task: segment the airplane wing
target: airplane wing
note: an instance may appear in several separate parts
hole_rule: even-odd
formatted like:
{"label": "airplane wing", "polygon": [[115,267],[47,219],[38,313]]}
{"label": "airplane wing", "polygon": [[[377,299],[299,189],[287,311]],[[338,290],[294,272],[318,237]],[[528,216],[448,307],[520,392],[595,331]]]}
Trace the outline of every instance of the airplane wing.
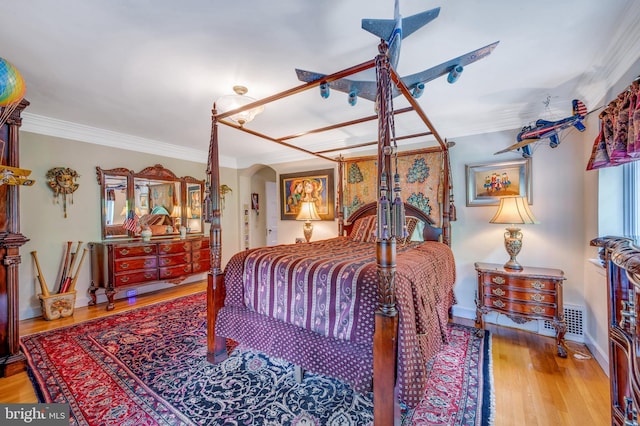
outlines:
{"label": "airplane wing", "polygon": [[[495,48],[498,45],[499,41],[496,42],[451,60],[421,72],[403,77],[402,80],[408,88],[420,83],[428,82],[451,72],[452,69],[457,66],[465,66],[489,55]],[[394,96],[397,94],[395,91]]]}
{"label": "airplane wing", "polygon": [[526,139],[509,146],[509,147],[494,153],[494,155],[500,154],[516,150],[524,147],[530,144],[538,141],[538,139]]}
{"label": "airplane wing", "polygon": [[[349,94],[354,93],[359,97],[367,99],[375,102],[377,94],[377,86],[375,81],[360,81],[343,78],[343,79],[336,80],[328,83],[330,88]],[[297,76],[300,81],[311,82],[319,80],[327,76],[320,73],[296,69]]]}
{"label": "airplane wing", "polygon": [[[464,66],[490,55],[500,41],[491,44],[436,66],[424,71],[400,78],[408,88],[413,88],[416,84],[427,82],[449,73],[455,66]],[[329,83],[329,87],[336,90],[350,94],[354,94],[358,97],[367,99],[375,102],[377,95],[377,87],[375,81],[361,81],[345,79],[339,79]],[[296,69],[297,76],[300,81],[311,82],[319,80],[327,76],[324,74],[298,69]],[[400,91],[394,85],[392,96],[395,97],[399,95]]]}

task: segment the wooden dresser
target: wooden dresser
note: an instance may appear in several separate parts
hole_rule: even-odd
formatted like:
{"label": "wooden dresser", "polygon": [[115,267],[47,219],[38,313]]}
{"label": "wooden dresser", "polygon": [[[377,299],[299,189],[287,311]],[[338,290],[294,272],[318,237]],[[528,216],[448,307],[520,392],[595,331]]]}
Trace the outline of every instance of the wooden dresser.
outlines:
{"label": "wooden dresser", "polygon": [[630,239],[614,237],[603,237],[591,240],[591,245],[601,247],[600,255],[606,266],[608,293],[608,328],[611,411],[611,425],[638,425],[638,412],[640,405],[640,363],[638,350],[640,346],[639,329],[637,317],[637,308],[640,301],[640,249],[634,247]]}
{"label": "wooden dresser", "polygon": [[522,270],[509,270],[498,264],[477,262],[475,266],[478,276],[478,288],[476,298],[476,325],[480,330],[484,329],[483,315],[491,311],[496,311],[505,314],[516,323],[520,324],[537,319],[544,319],[549,321],[556,330],[556,341],[558,356],[566,357],[567,353],[564,343],[564,336],[566,332],[562,294],[564,275],[563,270],[534,267],[526,267]]}
{"label": "wooden dresser", "polygon": [[103,288],[108,300],[107,310],[114,310],[114,297],[117,292],[150,283],[161,282],[179,283],[191,275],[208,272],[210,268],[210,257],[209,238],[200,236],[181,239],[177,238],[155,239],[147,242],[141,241],[114,241],[89,243],[91,262],[91,284],[89,290],[91,298],[89,305],[96,305],[96,291]]}

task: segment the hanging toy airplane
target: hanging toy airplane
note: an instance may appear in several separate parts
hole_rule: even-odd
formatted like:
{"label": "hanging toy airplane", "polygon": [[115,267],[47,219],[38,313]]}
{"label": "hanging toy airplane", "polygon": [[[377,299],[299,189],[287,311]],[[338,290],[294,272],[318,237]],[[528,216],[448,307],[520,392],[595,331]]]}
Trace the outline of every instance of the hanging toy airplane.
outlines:
{"label": "hanging toy airplane", "polygon": [[500,151],[494,153],[494,155],[505,153],[510,151],[521,150],[523,158],[529,158],[532,154],[530,144],[546,138],[549,138],[549,146],[553,148],[557,147],[560,143],[558,132],[559,132],[572,126],[582,132],[586,129],[582,122],[588,114],[587,109],[583,102],[577,99],[572,100],[573,110],[573,115],[557,121],[550,121],[539,119],[536,121],[535,126],[525,126],[516,137],[518,142]]}
{"label": "hanging toy airplane", "polygon": [[[388,46],[391,66],[395,69],[399,60],[401,41],[417,30],[438,17],[440,8],[435,8],[404,18],[399,14],[399,0],[395,0],[394,19],[362,19],[362,28],[384,40]],[[457,81],[465,66],[487,56],[492,52],[499,42],[499,40],[491,44],[421,72],[401,78],[415,99],[420,97],[424,90],[424,84],[441,76],[447,75],[447,81],[452,84]],[[348,94],[348,103],[353,106],[357,103],[358,96],[375,102],[377,95],[377,85],[375,81],[358,81],[346,79],[340,79],[330,82],[320,84],[320,93],[323,98],[328,98],[331,88]],[[297,76],[300,81],[311,82],[324,78],[326,74],[296,69]],[[401,93],[394,84],[392,96],[395,97]]]}

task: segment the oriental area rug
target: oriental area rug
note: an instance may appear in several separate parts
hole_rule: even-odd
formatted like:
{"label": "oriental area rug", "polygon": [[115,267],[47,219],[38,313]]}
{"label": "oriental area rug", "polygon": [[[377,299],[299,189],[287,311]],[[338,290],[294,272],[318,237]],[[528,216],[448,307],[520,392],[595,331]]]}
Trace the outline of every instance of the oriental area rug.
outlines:
{"label": "oriental area rug", "polygon": [[[206,361],[206,294],[200,293],[59,329],[22,337],[21,346],[27,358],[30,375],[41,403],[69,403],[71,425],[370,425],[373,419],[372,394],[357,394],[347,385],[330,377],[306,373],[301,384],[295,381],[294,368],[291,364],[239,346],[235,348],[228,359],[214,366]],[[418,407],[402,412],[402,423],[406,425],[490,425],[493,417],[493,391],[490,352],[490,337],[478,338],[470,327],[451,324],[449,328],[450,341],[429,363],[430,376],[423,400]]]}

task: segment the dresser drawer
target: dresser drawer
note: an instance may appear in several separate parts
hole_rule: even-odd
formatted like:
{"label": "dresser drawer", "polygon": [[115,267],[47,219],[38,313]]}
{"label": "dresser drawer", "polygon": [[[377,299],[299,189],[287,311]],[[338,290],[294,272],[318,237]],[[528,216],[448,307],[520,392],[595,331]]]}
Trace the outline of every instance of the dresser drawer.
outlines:
{"label": "dresser drawer", "polygon": [[509,287],[493,286],[484,286],[484,292],[485,296],[495,296],[518,301],[538,303],[545,303],[556,304],[556,292],[524,291],[523,291]]}
{"label": "dresser drawer", "polygon": [[115,274],[114,278],[114,287],[123,286],[156,280],[158,280],[157,269],[151,269],[147,270],[140,270],[128,273]]}
{"label": "dresser drawer", "polygon": [[114,273],[119,273],[125,271],[129,271],[141,269],[152,269],[157,267],[157,259],[155,256],[153,257],[124,258],[114,261]]}
{"label": "dresser drawer", "polygon": [[160,267],[179,265],[191,262],[191,253],[179,253],[177,254],[159,256],[158,261]]}
{"label": "dresser drawer", "polygon": [[147,245],[130,245],[120,246],[114,247],[113,254],[114,252],[114,258],[117,259],[129,257],[135,257],[153,255],[157,254],[156,248],[156,244],[151,244]]}
{"label": "dresser drawer", "polygon": [[192,259],[194,263],[200,262],[204,261],[209,262],[210,255],[210,251],[211,250],[207,249],[205,250],[201,250],[192,252]]}
{"label": "dresser drawer", "polygon": [[158,250],[160,255],[164,254],[175,253],[180,253],[187,252],[191,251],[191,242],[187,241],[175,241],[177,242],[158,243]]}
{"label": "dresser drawer", "polygon": [[484,274],[484,285],[493,285],[515,287],[523,289],[535,290],[556,291],[556,285],[555,281],[546,279],[535,279],[523,277],[517,277],[494,274]]}
{"label": "dresser drawer", "polygon": [[180,277],[192,273],[192,264],[183,264],[183,265],[164,267],[159,268],[160,279],[164,279],[176,277]]}
{"label": "dresser drawer", "polygon": [[193,273],[206,272],[210,271],[210,263],[208,257],[204,259],[203,259],[198,262],[194,261],[192,265],[193,269]]}
{"label": "dresser drawer", "polygon": [[537,304],[533,303],[521,302],[506,299],[490,297],[485,296],[484,301],[484,305],[492,309],[505,311],[509,313],[517,313],[529,316],[538,316],[551,318],[555,317],[556,311],[555,305]]}

